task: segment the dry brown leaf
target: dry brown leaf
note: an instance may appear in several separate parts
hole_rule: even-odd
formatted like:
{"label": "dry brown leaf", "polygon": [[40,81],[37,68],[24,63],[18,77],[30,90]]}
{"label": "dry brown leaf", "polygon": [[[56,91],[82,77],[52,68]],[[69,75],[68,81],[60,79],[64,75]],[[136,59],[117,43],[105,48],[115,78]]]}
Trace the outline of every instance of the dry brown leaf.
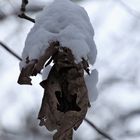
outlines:
{"label": "dry brown leaf", "polygon": [[[75,63],[75,59],[70,49],[65,47],[59,46],[60,44],[57,42],[55,42],[50,45],[50,49],[47,49],[43,56],[40,57],[37,62],[32,64],[31,66],[29,65],[22,71],[19,80],[22,84],[26,83],[30,84],[31,80],[28,76],[35,75],[40,72],[44,65],[47,60],[51,57],[51,60],[55,61],[54,62],[54,63],[47,79],[41,82],[40,84],[44,89],[44,96],[43,94],[42,104],[38,115],[38,119],[40,119],[40,126],[44,125],[47,129],[51,131],[56,129],[57,131],[53,138],[55,140],[72,140],[73,130],[74,129],[76,130],[80,125],[85,117],[87,110],[89,106],[88,92],[85,84],[84,77],[84,68],[88,73],[88,65],[87,61],[83,59],[82,63],[77,64]],[[27,78],[27,82],[24,82],[23,78]],[[56,47],[53,46],[58,46]]]}
{"label": "dry brown leaf", "polygon": [[40,74],[40,72],[44,65],[47,60],[57,52],[59,46],[59,42],[57,41],[53,41],[55,42],[50,42],[50,46],[49,46],[41,57],[37,60],[29,60],[29,57],[26,58],[26,63],[27,63],[26,67],[22,69],[19,77],[17,82],[20,84],[22,84],[33,85],[31,84],[31,80],[30,76],[36,76],[39,72]]}

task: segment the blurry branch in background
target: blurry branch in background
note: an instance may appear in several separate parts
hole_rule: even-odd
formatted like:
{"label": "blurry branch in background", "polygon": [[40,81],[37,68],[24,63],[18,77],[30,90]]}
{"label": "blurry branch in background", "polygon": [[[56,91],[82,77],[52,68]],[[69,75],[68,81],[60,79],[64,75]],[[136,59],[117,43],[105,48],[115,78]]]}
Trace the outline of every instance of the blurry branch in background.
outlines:
{"label": "blurry branch in background", "polygon": [[[98,128],[90,121],[86,118],[84,120],[94,129],[101,135],[109,140],[113,140],[114,139],[110,137],[112,136],[110,136]],[[14,52],[6,45],[4,44],[6,43],[2,43],[0,40],[0,45],[7,51],[12,55],[17,58],[17,59],[21,61],[22,59],[19,55]]]}
{"label": "blurry branch in background", "polygon": [[128,120],[129,119],[133,119],[135,117],[140,115],[140,109],[138,108],[136,109],[131,111],[127,113],[120,115],[118,119],[119,121],[124,122]]}
{"label": "blurry branch in background", "polygon": [[20,10],[21,12],[18,16],[21,18],[23,18],[34,23],[35,23],[35,20],[34,19],[30,17],[25,14],[26,10],[26,7],[28,3],[28,0],[22,0],[21,9]]}
{"label": "blurry branch in background", "polygon": [[133,16],[139,19],[140,19],[140,12],[137,11],[128,6],[123,0],[118,0],[117,3],[118,1],[121,5],[122,6],[123,6],[125,10]]}
{"label": "blurry branch in background", "polygon": [[93,128],[101,135],[109,140],[113,140],[114,139],[110,137],[112,136],[110,136],[101,130],[90,121],[86,118],[84,120]]}
{"label": "blurry branch in background", "polygon": [[[0,9],[0,20],[5,20],[7,17],[12,16],[17,16],[19,13],[18,7],[16,8],[15,8],[9,13],[4,13],[6,12],[1,10],[3,9]],[[43,6],[44,5],[40,3],[39,5],[34,4],[34,5],[28,7],[28,10],[27,8],[26,13],[36,13],[42,10]]]}
{"label": "blurry branch in background", "polygon": [[[119,1],[114,0],[114,2],[118,2],[128,13],[137,18],[140,19],[140,12],[135,10],[129,6],[122,0],[117,0]],[[43,3],[37,3],[39,4],[34,3],[34,4],[28,6],[27,10],[26,8],[27,4],[26,5],[24,3],[23,8],[24,6],[26,10],[26,13],[35,13],[41,11],[43,9],[44,5]],[[15,7],[12,9],[14,10],[9,13],[7,13],[1,9],[1,6],[0,8],[0,20],[4,20],[5,19],[9,16],[17,16],[19,12],[18,7],[17,8]],[[35,19],[31,18],[25,14],[25,12],[24,12],[23,16],[21,12],[19,16],[22,18],[28,19],[26,20],[33,22],[34,24],[34,20]],[[27,3],[27,0],[23,0],[22,0],[22,4],[23,2],[24,1]],[[96,0],[97,2],[101,1],[100,2],[103,0]],[[80,0],[76,0],[79,2]],[[85,1],[83,0],[81,0],[81,1]]]}
{"label": "blurry branch in background", "polygon": [[0,45],[7,51],[19,60],[21,61],[22,60],[21,57],[14,52],[6,45],[0,41]]}

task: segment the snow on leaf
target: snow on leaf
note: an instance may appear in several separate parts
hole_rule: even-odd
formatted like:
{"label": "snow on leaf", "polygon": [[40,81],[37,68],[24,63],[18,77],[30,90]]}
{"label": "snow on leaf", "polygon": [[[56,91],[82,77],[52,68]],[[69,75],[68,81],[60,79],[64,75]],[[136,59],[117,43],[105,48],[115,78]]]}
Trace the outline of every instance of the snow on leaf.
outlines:
{"label": "snow on leaf", "polygon": [[86,59],[87,60],[88,58],[89,63],[93,64],[95,62],[96,56],[97,53],[95,44],[93,39],[94,33],[94,31],[89,18],[86,11],[81,7],[74,3],[68,0],[54,0],[54,2],[47,7],[45,7],[43,11],[37,16],[35,25],[33,27],[29,33],[26,40],[24,49],[22,55],[23,60],[20,64],[21,68],[24,67],[27,56],[30,60],[33,59],[37,59],[41,56],[42,56],[45,50],[49,47],[49,43],[47,42],[58,40],[62,46],[63,46],[67,47],[71,49],[78,64],[80,62],[82,58]]}
{"label": "snow on leaf", "polygon": [[[18,81],[19,84],[27,84],[31,85],[31,80],[30,76],[35,76],[40,73],[43,68],[44,72],[44,77],[43,80],[40,84],[44,89],[44,93],[40,110],[38,116],[41,126],[45,126],[49,131],[57,130],[57,131],[53,138],[55,140],[72,140],[73,130],[77,130],[80,125],[85,117],[87,111],[90,104],[88,96],[88,92],[95,94],[96,85],[98,76],[94,69],[90,76],[89,70],[89,63],[92,65],[95,61],[97,52],[95,44],[93,39],[94,33],[93,29],[88,16],[85,10],[81,7],[77,5],[69,0],[55,0],[50,6],[46,8],[37,16],[35,24],[29,33],[26,40],[24,49],[22,55],[22,61],[20,62],[21,72]],[[53,60],[53,66],[48,69],[45,69]],[[89,75],[89,77],[84,77],[84,69]],[[45,71],[49,69],[49,73]],[[92,89],[93,91],[89,90]]]}

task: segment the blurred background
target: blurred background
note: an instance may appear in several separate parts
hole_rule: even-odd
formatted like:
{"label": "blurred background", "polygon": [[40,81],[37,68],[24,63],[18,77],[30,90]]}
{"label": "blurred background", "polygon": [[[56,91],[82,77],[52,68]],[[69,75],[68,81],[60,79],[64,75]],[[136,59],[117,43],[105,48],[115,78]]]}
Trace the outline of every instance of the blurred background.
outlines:
{"label": "blurred background", "polygon": [[[85,8],[90,18],[95,31],[95,41],[97,46],[98,54],[96,63],[94,67],[98,70],[99,74],[98,90],[99,92],[98,99],[92,103],[92,107],[88,110],[87,118],[99,128],[108,134],[116,140],[140,140],[140,95],[139,91],[140,87],[140,0],[76,0],[77,3]],[[14,57],[0,46],[0,140],[52,140],[52,133],[48,132],[44,127],[39,127],[37,117],[40,106],[43,93],[43,89],[38,85],[41,80],[41,76],[38,76],[33,79],[33,86],[21,86],[17,84],[17,79],[19,75],[19,60]],[[21,0],[0,0],[0,42],[4,43],[8,46],[20,56],[21,56],[22,51],[26,37],[33,24],[25,19],[21,19],[16,16],[19,14],[21,4]],[[84,122],[75,133],[74,140],[105,140],[105,138],[97,133],[88,123]],[[34,18],[37,13],[43,9],[44,5],[48,5],[52,0],[30,0],[27,9],[27,14]]]}

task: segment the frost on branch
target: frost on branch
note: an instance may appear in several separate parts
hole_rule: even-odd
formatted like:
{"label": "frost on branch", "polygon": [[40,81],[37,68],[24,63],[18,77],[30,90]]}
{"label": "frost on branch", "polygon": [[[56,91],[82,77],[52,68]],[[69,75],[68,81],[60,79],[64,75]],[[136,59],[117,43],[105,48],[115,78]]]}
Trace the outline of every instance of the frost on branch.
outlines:
{"label": "frost on branch", "polygon": [[[20,64],[21,72],[18,81],[19,84],[26,84],[31,85],[31,76],[35,76],[43,70],[43,73],[48,73],[48,75],[44,75],[43,81],[39,84],[44,88],[44,93],[41,108],[39,112],[38,118],[40,121],[40,126],[44,125],[49,131],[58,130],[54,136],[54,140],[72,140],[73,129],[76,130],[80,125],[85,117],[87,110],[90,105],[88,93],[92,94],[93,98],[97,96],[96,84],[98,79],[96,70],[93,70],[90,76],[89,66],[94,64],[96,57],[96,48],[95,44],[93,40],[94,32],[92,27],[88,16],[85,10],[81,7],[68,0],[55,0],[52,4],[41,12],[37,18],[34,26],[29,33],[26,40],[24,49],[22,55],[23,59]],[[50,70],[46,69],[51,62],[54,62]],[[84,77],[84,70],[88,74]]]}

